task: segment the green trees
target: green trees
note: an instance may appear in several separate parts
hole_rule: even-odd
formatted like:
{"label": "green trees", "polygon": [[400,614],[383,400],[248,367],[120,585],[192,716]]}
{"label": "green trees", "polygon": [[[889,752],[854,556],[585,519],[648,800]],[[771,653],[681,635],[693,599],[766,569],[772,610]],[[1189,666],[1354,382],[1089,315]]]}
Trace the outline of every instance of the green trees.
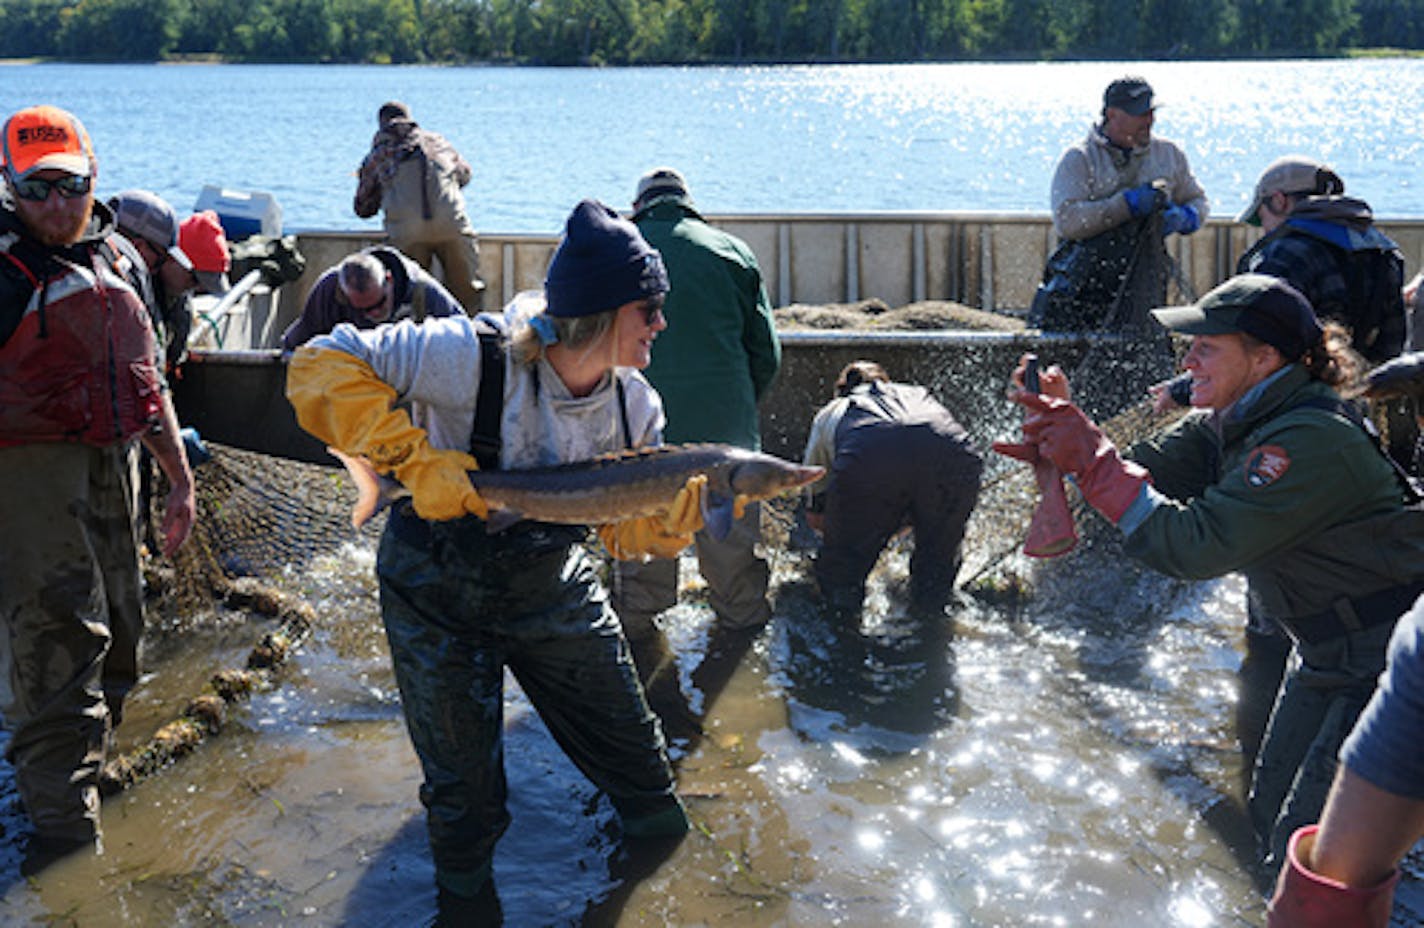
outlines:
{"label": "green trees", "polygon": [[1063,0],[256,0],[242,5],[225,0],[0,0],[0,56],[143,61],[210,53],[234,60],[399,63],[490,60],[558,64],[627,64],[720,61],[885,61],[958,60],[985,57],[1175,57],[1328,54],[1353,46],[1424,47],[1424,0]]}

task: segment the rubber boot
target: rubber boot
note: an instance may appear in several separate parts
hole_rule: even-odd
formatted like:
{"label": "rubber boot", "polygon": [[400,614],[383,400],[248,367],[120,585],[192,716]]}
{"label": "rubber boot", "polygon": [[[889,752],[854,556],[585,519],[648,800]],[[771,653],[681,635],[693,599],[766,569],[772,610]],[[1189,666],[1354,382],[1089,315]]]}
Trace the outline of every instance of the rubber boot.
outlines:
{"label": "rubber boot", "polygon": [[1267,928],[1385,928],[1389,925],[1395,887],[1401,877],[1398,870],[1373,888],[1355,888],[1312,872],[1304,864],[1319,828],[1312,825],[1297,830],[1292,836],[1287,851],[1287,864],[1282,870],[1275,893],[1268,908]]}

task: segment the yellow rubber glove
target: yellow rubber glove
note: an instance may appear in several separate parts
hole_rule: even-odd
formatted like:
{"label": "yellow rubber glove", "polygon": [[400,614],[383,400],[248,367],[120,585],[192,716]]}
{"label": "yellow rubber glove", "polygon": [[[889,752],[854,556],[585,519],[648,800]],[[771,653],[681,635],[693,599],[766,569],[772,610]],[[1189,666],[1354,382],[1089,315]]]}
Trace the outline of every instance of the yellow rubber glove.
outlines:
{"label": "yellow rubber glove", "polygon": [[478,469],[477,461],[469,454],[453,450],[435,449],[425,443],[423,450],[413,455],[408,462],[394,470],[395,478],[411,491],[413,506],[417,515],[426,520],[449,520],[472,514],[484,519],[488,519],[488,507],[471,483],[467,472]]}
{"label": "yellow rubber glove", "polygon": [[701,500],[706,488],[707,479],[705,475],[698,475],[689,479],[683,488],[678,491],[667,513],[626,520],[596,527],[598,536],[613,557],[623,560],[634,560],[646,557],[672,559],[693,541],[692,535],[703,526]]}
{"label": "yellow rubber glove", "polygon": [[390,473],[410,491],[416,513],[425,519],[451,519],[470,513],[487,518],[487,506],[468,480],[467,471],[477,469],[474,458],[460,451],[433,449],[424,430],[414,425],[405,409],[395,408],[396,390],[379,379],[367,363],[343,351],[303,346],[294,353],[288,364],[286,394],[296,413],[299,425],[319,439],[346,452],[364,457],[381,473]]}

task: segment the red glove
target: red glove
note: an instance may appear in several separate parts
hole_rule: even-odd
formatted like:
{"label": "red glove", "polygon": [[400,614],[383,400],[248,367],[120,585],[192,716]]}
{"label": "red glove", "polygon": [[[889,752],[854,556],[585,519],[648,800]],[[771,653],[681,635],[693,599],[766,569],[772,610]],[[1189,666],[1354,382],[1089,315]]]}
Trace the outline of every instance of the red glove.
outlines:
{"label": "red glove", "polygon": [[1049,460],[1063,472],[1073,476],[1085,500],[1116,525],[1139,494],[1143,485],[1150,482],[1150,473],[1140,465],[1123,460],[1109,438],[1072,402],[1021,392],[1013,398],[1033,413],[1024,423],[1023,430],[1026,436],[1037,445],[1040,456]]}
{"label": "red glove", "polygon": [[1032,465],[1040,494],[1040,499],[1031,520],[1024,544],[1024,554],[1033,557],[1054,557],[1068,552],[1075,546],[1078,538],[1075,525],[1060,472],[1052,463],[1039,455],[1037,446],[1031,443],[999,443],[991,445],[996,452]]}
{"label": "red glove", "polygon": [[1267,928],[1387,928],[1390,921],[1394,890],[1399,878],[1398,871],[1376,886],[1368,889],[1354,888],[1311,871],[1304,862],[1314,841],[1318,826],[1312,825],[1296,830],[1288,845],[1288,860],[1279,877],[1274,895],[1268,907]]}

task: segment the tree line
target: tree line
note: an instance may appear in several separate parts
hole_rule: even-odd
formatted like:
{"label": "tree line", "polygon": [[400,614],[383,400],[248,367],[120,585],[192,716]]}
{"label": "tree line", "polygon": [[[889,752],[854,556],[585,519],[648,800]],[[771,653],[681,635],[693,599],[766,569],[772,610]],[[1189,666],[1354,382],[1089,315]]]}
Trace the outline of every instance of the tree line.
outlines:
{"label": "tree line", "polygon": [[1424,49],[1424,0],[894,0],[252,0],[0,0],[0,57],[51,57],[75,60],[155,61],[206,56],[254,62],[622,64],[974,60],[992,58],[1171,58],[1334,55],[1352,48]]}

